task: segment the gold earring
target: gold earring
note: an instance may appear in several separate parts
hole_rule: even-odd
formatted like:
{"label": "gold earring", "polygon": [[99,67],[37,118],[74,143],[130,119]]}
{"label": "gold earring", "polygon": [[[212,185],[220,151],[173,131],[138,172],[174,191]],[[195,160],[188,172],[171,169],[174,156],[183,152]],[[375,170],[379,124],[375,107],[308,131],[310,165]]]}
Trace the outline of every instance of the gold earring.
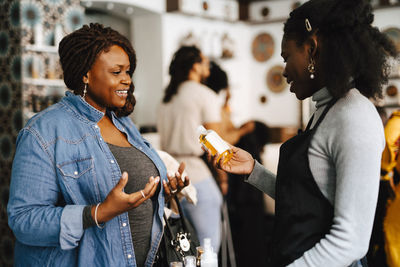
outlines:
{"label": "gold earring", "polygon": [[87,92],[87,88],[88,84],[86,82],[84,85],[83,96],[82,96],[84,99]]}
{"label": "gold earring", "polygon": [[313,58],[311,56],[310,61],[310,62],[307,68],[310,74],[310,79],[314,79],[315,77],[315,62]]}

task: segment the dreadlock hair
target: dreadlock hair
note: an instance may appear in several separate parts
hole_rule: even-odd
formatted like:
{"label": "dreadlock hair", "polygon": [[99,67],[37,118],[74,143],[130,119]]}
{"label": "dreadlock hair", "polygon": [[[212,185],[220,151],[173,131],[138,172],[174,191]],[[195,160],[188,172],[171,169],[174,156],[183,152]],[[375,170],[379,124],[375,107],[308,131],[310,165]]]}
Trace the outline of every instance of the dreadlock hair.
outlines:
{"label": "dreadlock hair", "polygon": [[[371,6],[367,0],[310,0],[290,13],[289,17],[284,26],[284,38],[294,40],[299,47],[314,33],[322,44],[319,54],[319,71],[325,80],[325,84],[334,98],[340,98],[350,90],[349,83],[352,79],[355,86],[364,96],[372,98],[382,97],[382,85],[387,83],[389,70],[388,56],[397,57],[397,52],[393,43],[375,27],[371,25],[374,19]],[[305,22],[307,18],[312,29],[307,30]]]}
{"label": "dreadlock hair", "polygon": [[207,79],[205,83],[205,85],[209,87],[211,89],[218,94],[221,90],[226,89],[228,86],[228,77],[225,71],[221,69],[219,65],[213,61],[211,61],[210,64],[210,74]]}
{"label": "dreadlock hair", "polygon": [[201,51],[197,47],[193,46],[183,46],[177,50],[174,55],[169,68],[169,75],[171,76],[170,81],[165,91],[165,94],[163,100],[164,103],[168,103],[177,92],[180,84],[185,81],[188,80],[188,76],[190,71],[195,63],[202,62]]}
{"label": "dreadlock hair", "polygon": [[[65,36],[60,42],[58,51],[60,58],[61,65],[63,70],[64,81],[67,87],[73,91],[77,95],[83,95],[84,86],[83,77],[92,67],[95,61],[100,53],[109,51],[110,47],[117,45],[124,49],[129,58],[130,64],[129,74],[132,75],[136,67],[136,54],[129,40],[118,32],[109,27],[105,27],[97,23],[90,23],[90,25],[85,25],[81,28]],[[133,112],[136,101],[133,94],[134,86],[132,82],[129,89],[128,96],[125,105],[121,108],[109,108],[109,110],[114,111],[117,116],[126,116]]]}

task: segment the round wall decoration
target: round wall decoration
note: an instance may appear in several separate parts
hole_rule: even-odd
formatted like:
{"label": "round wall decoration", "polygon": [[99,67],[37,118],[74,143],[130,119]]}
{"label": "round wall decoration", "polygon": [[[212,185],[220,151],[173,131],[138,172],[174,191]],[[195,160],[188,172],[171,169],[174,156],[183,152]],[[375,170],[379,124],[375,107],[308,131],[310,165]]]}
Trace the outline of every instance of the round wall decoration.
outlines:
{"label": "round wall decoration", "polygon": [[391,27],[389,28],[388,28],[383,31],[394,44],[398,52],[399,51],[400,53],[400,30],[399,28]]}
{"label": "round wall decoration", "polygon": [[268,71],[266,79],[268,88],[273,92],[275,93],[279,93],[283,91],[287,86],[287,84],[286,80],[283,76],[284,67],[280,65],[275,65],[277,66],[274,66]]}
{"label": "round wall decoration", "polygon": [[255,39],[253,40],[252,45],[252,52],[253,56],[258,62],[262,62],[266,61],[273,55],[274,51],[274,41],[271,35],[267,33],[262,33],[258,35],[257,35]]}
{"label": "round wall decoration", "polygon": [[267,97],[265,95],[261,95],[259,99],[259,100],[261,104],[265,104],[267,101]]}
{"label": "round wall decoration", "polygon": [[263,7],[261,10],[261,15],[263,18],[267,18],[268,14],[269,16],[270,11],[268,7]]}
{"label": "round wall decoration", "polygon": [[388,96],[393,97],[397,95],[398,94],[398,90],[396,86],[394,85],[390,85],[386,87],[386,93]]}

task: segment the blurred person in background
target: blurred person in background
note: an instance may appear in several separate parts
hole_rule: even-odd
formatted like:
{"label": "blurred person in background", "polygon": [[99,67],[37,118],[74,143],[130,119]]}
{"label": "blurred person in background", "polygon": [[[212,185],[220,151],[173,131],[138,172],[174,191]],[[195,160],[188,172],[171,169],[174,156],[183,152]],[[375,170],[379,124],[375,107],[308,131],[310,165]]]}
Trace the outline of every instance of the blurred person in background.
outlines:
{"label": "blurred person in background", "polygon": [[[229,82],[227,74],[215,61],[210,61],[210,74],[206,80],[205,79],[205,84],[211,89],[218,95],[222,92],[226,93],[225,94],[225,99],[221,107],[221,128],[220,132],[225,140],[229,143],[235,145],[239,141],[241,137],[247,134],[252,132],[254,130],[255,124],[253,121],[249,121],[238,127],[234,125],[231,119],[231,109],[229,101],[231,96],[230,91]],[[220,170],[213,167],[207,160],[205,154],[204,154],[203,158],[211,170],[214,176],[219,184],[222,194],[225,195],[228,193],[228,175],[224,172]]]}
{"label": "blurred person in background", "polygon": [[169,66],[170,81],[165,91],[164,97],[158,111],[157,127],[160,137],[160,147],[179,161],[185,162],[187,174],[191,177],[191,181],[197,192],[197,205],[190,204],[184,199],[181,203],[184,212],[196,230],[201,246],[205,238],[211,238],[212,245],[215,251],[219,250],[221,238],[221,214],[222,196],[218,186],[211,172],[201,157],[204,152],[199,144],[197,128],[201,124],[207,129],[211,129],[221,134],[221,125],[220,102],[216,93],[202,83],[210,76],[209,59],[195,46],[183,46],[176,51]]}

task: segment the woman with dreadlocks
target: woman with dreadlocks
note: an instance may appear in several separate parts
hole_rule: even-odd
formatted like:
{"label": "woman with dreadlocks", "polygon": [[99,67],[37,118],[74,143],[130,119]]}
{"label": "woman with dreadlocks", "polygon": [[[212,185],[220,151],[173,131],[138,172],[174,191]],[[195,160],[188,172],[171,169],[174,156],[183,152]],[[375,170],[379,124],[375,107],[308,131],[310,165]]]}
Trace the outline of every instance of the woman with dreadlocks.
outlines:
{"label": "woman with dreadlocks", "polygon": [[372,9],[367,0],[311,0],[291,12],[284,26],[284,33],[282,41],[282,56],[286,64],[284,75],[290,85],[290,89],[300,101],[311,96],[316,103],[316,111],[305,130],[286,142],[281,147],[277,175],[272,174],[255,161],[249,153],[233,146],[234,157],[225,164],[217,166],[228,172],[245,175],[247,181],[276,199],[272,266],[364,266],[364,256],[367,252],[373,223],[379,184],[381,155],[384,147],[384,134],[381,120],[374,106],[368,98],[381,97],[381,87],[387,80],[387,56],[396,56],[395,47],[378,29],[372,26],[373,18]]}
{"label": "woman with dreadlocks", "polygon": [[[136,66],[135,52],[127,38],[110,28],[97,24],[86,25],[63,38],[59,45],[59,52],[65,83],[70,90],[60,102],[34,116],[21,131],[18,137],[15,157],[13,163],[8,210],[9,224],[16,237],[15,254],[15,266],[152,266],[162,234],[162,220],[165,199],[170,198],[188,184],[188,179],[184,184],[180,178],[184,166],[176,176],[167,176],[165,166],[153,148],[142,137],[128,116],[133,110],[135,103],[133,92],[134,88],[131,78]],[[158,186],[161,178],[164,187]]]}

